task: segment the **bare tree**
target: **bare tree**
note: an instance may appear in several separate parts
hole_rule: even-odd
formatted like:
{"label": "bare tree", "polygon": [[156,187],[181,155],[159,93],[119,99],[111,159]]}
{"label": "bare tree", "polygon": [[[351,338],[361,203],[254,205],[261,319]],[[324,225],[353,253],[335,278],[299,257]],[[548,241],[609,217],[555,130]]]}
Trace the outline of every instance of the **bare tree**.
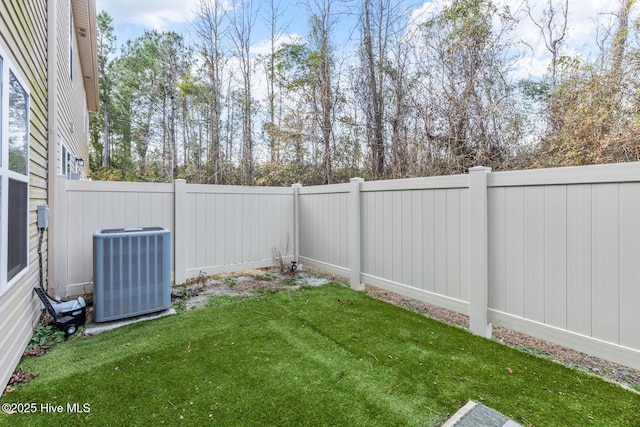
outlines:
{"label": "bare tree", "polygon": [[391,176],[395,178],[403,178],[414,174],[416,162],[411,159],[408,143],[408,118],[410,107],[409,91],[411,90],[412,82],[409,46],[397,39],[392,48],[389,62],[385,73],[389,75],[390,91],[390,97],[392,101],[392,105],[388,112],[388,118],[391,128],[391,163],[392,167]]}
{"label": "bare tree", "polygon": [[568,11],[568,0],[566,0],[558,6],[554,5],[553,0],[548,0],[541,18],[534,17],[528,0],[526,10],[531,20],[538,29],[540,34],[544,41],[545,45],[551,56],[550,70],[551,74],[550,78],[552,88],[555,88],[557,84],[557,71],[558,63],[562,46],[567,37]]}
{"label": "bare tree", "polygon": [[424,134],[427,139],[435,173],[461,173],[476,164],[499,165],[506,155],[508,146],[518,138],[517,127],[518,116],[513,104],[512,89],[508,82],[507,73],[510,65],[505,59],[508,46],[506,36],[513,27],[515,21],[505,9],[499,11],[491,1],[470,0],[463,2],[457,2],[438,13],[420,28],[422,45],[415,48],[421,90],[415,90],[424,99],[417,106],[424,122]]}
{"label": "bare tree", "polygon": [[620,8],[616,16],[617,20],[617,29],[612,44],[612,73],[617,75],[621,74],[623,60],[625,56],[629,31],[629,15],[632,8],[636,4],[637,0],[620,0]]}
{"label": "bare tree", "polygon": [[[371,0],[364,0],[362,14],[362,38],[363,50],[362,59],[366,91],[364,104],[368,124],[367,131],[372,160],[371,169],[373,179],[379,179],[384,174],[385,158],[384,131],[383,119],[385,103],[383,96],[383,83],[384,75],[381,68],[383,57],[386,53],[387,38],[385,29],[389,28],[380,21],[377,27],[377,34],[373,34],[372,21]],[[388,1],[380,0],[378,4],[382,12]],[[384,13],[379,13],[378,18],[383,21]],[[374,55],[374,42],[377,51]]]}
{"label": "bare tree", "polygon": [[250,54],[251,34],[257,18],[257,10],[253,8],[253,0],[240,0],[236,3],[231,26],[231,37],[233,42],[235,55],[238,61],[241,77],[242,90],[239,95],[239,101],[241,108],[242,132],[241,159],[241,166],[242,174],[241,181],[243,185],[252,185],[254,181],[253,132],[252,78],[253,66],[253,59]]}
{"label": "bare tree", "polygon": [[195,23],[195,30],[198,37],[197,48],[204,61],[205,75],[207,79],[208,97],[207,95],[208,113],[207,121],[210,128],[208,133],[209,143],[207,149],[207,163],[212,167],[213,183],[218,184],[222,175],[221,158],[222,149],[221,144],[221,123],[223,99],[222,74],[226,60],[222,47],[222,42],[225,32],[223,25],[225,13],[222,0],[199,0],[197,7],[197,19]]}
{"label": "bare tree", "polygon": [[280,161],[280,151],[277,143],[276,130],[278,126],[276,115],[276,91],[278,84],[278,80],[276,77],[276,58],[279,39],[285,34],[286,28],[279,25],[279,21],[285,13],[279,0],[269,0],[268,7],[267,25],[270,31],[269,39],[270,45],[270,49],[269,53],[265,59],[265,68],[267,84],[267,112],[268,118],[265,126],[269,142],[270,158],[271,163]]}
{"label": "bare tree", "polygon": [[404,32],[396,26],[401,22],[403,2],[387,0],[363,0],[360,16],[361,38],[361,46],[362,89],[360,92],[367,125],[367,138],[371,156],[371,174],[374,179],[378,179],[385,175],[385,170],[387,166],[386,135],[391,134],[391,176],[401,176],[405,175],[406,157],[406,140],[403,133],[408,59],[407,45],[400,40],[400,35]]}
{"label": "bare tree", "polygon": [[180,164],[178,145],[179,138],[178,109],[179,105],[178,92],[178,87],[190,70],[192,57],[191,50],[185,44],[182,36],[174,32],[162,32],[159,38],[158,53],[162,66],[160,70],[160,89],[162,94],[163,134],[163,145],[162,154],[165,177],[177,178]]}
{"label": "bare tree", "polygon": [[540,144],[542,159],[548,166],[574,165],[628,161],[640,160],[640,142],[638,138],[639,127],[637,119],[638,80],[640,75],[640,68],[637,64],[637,46],[629,45],[629,32],[638,29],[629,25],[629,16],[636,0],[619,0],[619,8],[606,29],[606,38],[600,38],[601,57],[594,64],[586,60],[571,62],[563,71],[562,81],[549,98],[554,125]]}
{"label": "bare tree", "polygon": [[331,32],[336,19],[332,10],[335,0],[307,0],[307,8],[310,14],[311,26],[310,40],[313,52],[310,61],[312,81],[311,88],[311,95],[314,117],[318,122],[321,138],[320,144],[322,148],[322,172],[324,184],[329,184],[333,182],[332,155],[333,127],[335,107],[335,83],[333,47],[330,40]]}

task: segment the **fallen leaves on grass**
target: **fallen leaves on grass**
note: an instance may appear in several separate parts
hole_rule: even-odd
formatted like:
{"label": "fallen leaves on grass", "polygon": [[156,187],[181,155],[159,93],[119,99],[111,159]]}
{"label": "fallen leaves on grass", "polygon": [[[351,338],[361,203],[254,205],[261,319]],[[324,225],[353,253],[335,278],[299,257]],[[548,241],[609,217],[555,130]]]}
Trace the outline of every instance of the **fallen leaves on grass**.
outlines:
{"label": "fallen leaves on grass", "polygon": [[21,369],[19,369],[14,372],[10,378],[8,384],[11,385],[23,383],[26,383],[30,381],[34,378],[38,376],[38,373],[26,373]]}
{"label": "fallen leaves on grass", "polygon": [[41,356],[45,354],[50,350],[51,346],[45,345],[41,346],[39,346],[34,348],[25,350],[24,354],[23,352],[23,357],[33,356],[37,357]]}

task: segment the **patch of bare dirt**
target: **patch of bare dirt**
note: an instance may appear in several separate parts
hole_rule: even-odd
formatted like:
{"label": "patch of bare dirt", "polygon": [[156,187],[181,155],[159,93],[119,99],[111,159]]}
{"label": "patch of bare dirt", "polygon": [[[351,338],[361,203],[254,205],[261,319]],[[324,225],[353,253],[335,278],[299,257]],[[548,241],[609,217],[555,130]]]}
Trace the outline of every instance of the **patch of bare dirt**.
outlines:
{"label": "patch of bare dirt", "polygon": [[[533,337],[502,327],[493,327],[493,338],[501,343],[541,357],[548,358],[564,365],[594,374],[633,390],[638,391],[640,387],[640,371],[579,352]],[[422,313],[431,318],[453,325],[468,329],[469,325],[468,317],[453,311],[438,307],[388,291],[368,285],[364,287],[366,293],[376,298],[404,308]]]}
{"label": "patch of bare dirt", "polygon": [[237,284],[233,286],[232,290],[237,293],[246,293],[260,288],[266,290],[278,290],[283,288],[280,280],[271,280],[267,281],[251,278],[246,278],[243,280],[238,280]]}
{"label": "patch of bare dirt", "polygon": [[212,276],[200,276],[189,280],[186,284],[173,288],[174,301],[183,301],[176,304],[187,311],[205,306],[211,296],[222,295],[229,295],[236,296],[254,293],[273,293],[288,289],[296,289],[302,286],[319,286],[332,280],[325,275],[320,275],[314,272],[301,271],[295,272],[286,271],[282,272],[275,268],[265,268],[230,274],[223,274]]}

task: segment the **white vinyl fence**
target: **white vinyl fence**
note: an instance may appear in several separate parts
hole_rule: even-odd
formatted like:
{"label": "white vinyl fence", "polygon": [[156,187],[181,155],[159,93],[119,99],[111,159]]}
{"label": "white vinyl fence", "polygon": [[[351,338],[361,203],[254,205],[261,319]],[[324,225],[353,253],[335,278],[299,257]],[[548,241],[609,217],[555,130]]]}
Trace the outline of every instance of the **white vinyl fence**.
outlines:
{"label": "white vinyl fence", "polygon": [[640,369],[640,188],[640,163],[621,164],[492,173],[488,168],[473,168],[468,175],[370,182],[352,180],[351,185],[320,186],[299,189],[300,259],[302,263],[351,277],[353,288],[360,288],[363,282],[469,315],[471,332],[489,337],[491,333],[490,323],[504,326],[600,357]]}
{"label": "white vinyl fence", "polygon": [[55,213],[55,271],[54,283],[60,295],[74,295],[92,292],[93,264],[93,233],[102,229],[161,226],[171,230],[172,256],[171,270],[176,284],[201,274],[210,274],[270,266],[273,262],[273,248],[278,249],[286,261],[293,257],[294,201],[292,188],[210,186],[186,184],[182,179],[172,184],[72,181],[59,177]]}
{"label": "white vinyl fence", "polygon": [[640,163],[621,164],[492,173],[488,167],[473,168],[465,175],[368,182],[355,177],[350,183],[315,187],[268,188],[190,185],[179,179],[173,184],[147,184],[59,181],[55,218],[55,278],[59,286],[66,284],[66,294],[84,293],[92,278],[92,233],[105,228],[164,226],[172,231],[174,279],[177,284],[193,276],[272,265],[272,249],[276,247],[289,259],[348,277],[353,288],[361,291],[363,282],[469,315],[471,332],[490,338],[491,324],[501,325],[640,370],[640,231]]}
{"label": "white vinyl fence", "polygon": [[495,173],[489,175],[489,317],[496,323],[594,354],[596,348],[605,357],[640,367],[640,223],[640,170],[638,163],[561,169]]}

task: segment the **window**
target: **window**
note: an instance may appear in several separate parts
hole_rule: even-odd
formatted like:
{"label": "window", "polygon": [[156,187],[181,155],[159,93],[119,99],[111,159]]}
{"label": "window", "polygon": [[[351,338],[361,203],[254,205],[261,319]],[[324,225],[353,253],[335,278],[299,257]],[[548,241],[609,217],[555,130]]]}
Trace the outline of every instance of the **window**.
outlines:
{"label": "window", "polygon": [[29,96],[25,85],[15,73],[11,65],[0,52],[0,142],[0,243],[2,247],[0,259],[0,293],[20,277],[25,274],[28,266],[28,229],[29,169]]}
{"label": "window", "polygon": [[[84,121],[84,136],[87,140],[89,136],[89,134],[88,136],[89,126],[88,110],[86,101],[84,102],[83,103],[83,109],[84,117],[83,115]],[[83,91],[83,100],[87,99],[86,95],[86,91],[87,90]]]}
{"label": "window", "polygon": [[69,177],[70,175],[71,155],[69,151],[63,143],[61,144],[60,169],[60,174]]}

